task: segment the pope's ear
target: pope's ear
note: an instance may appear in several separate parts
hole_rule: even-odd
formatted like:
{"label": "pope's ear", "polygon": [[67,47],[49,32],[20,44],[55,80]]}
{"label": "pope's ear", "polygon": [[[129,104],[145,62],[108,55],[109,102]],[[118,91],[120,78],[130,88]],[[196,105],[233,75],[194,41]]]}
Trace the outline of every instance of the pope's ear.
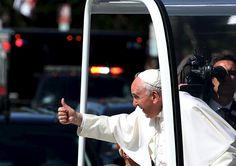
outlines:
{"label": "pope's ear", "polygon": [[158,102],[161,101],[161,94],[160,93],[156,91],[152,91],[152,97],[154,101],[154,102]]}

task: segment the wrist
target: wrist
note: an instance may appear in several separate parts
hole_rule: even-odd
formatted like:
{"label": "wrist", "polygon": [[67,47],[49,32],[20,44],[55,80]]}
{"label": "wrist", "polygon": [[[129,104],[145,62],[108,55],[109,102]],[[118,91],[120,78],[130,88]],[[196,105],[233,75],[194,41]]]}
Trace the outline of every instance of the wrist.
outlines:
{"label": "wrist", "polygon": [[83,118],[82,114],[78,112],[76,114],[75,124],[78,126],[81,126]]}

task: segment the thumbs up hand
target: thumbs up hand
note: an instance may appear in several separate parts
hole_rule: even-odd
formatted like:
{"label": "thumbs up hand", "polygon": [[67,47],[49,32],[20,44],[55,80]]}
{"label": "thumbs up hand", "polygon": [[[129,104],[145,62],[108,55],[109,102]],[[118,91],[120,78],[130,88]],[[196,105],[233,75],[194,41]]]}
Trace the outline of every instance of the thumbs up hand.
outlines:
{"label": "thumbs up hand", "polygon": [[82,114],[78,112],[77,112],[65,102],[64,98],[62,98],[61,101],[61,107],[58,108],[58,119],[61,124],[72,124],[80,126],[82,122]]}

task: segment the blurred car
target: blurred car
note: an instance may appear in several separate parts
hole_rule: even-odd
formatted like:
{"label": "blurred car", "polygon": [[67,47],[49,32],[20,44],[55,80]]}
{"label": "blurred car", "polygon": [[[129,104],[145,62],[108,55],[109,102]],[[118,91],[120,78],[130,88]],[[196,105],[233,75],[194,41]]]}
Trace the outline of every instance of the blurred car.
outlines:
{"label": "blurred car", "polygon": [[[88,110],[87,112],[96,114],[101,115],[101,114],[112,115],[119,113],[129,113],[133,110],[131,94],[130,93],[130,84],[127,80],[120,76],[123,72],[121,68],[115,67],[117,68],[100,67],[102,66],[97,67],[93,66],[90,69],[90,74],[88,80],[88,99],[87,106]],[[60,105],[60,99],[65,98],[66,102],[75,108],[79,106],[80,98],[80,86],[81,78],[80,74],[79,67],[59,66],[50,66],[45,68],[45,72],[42,76],[39,82],[37,91],[33,100],[32,101],[32,108],[37,109],[41,108],[46,109],[53,111],[57,111],[57,109]]]}

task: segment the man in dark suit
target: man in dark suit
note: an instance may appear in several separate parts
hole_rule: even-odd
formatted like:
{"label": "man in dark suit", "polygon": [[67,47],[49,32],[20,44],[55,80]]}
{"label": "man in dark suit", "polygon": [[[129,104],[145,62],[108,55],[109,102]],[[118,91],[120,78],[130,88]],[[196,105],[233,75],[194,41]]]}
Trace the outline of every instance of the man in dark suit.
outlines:
{"label": "man in dark suit", "polygon": [[213,77],[212,80],[212,88],[211,97],[207,103],[208,103],[210,107],[214,110],[229,123],[236,129],[236,101],[234,101],[234,94],[236,90],[236,56],[232,55],[216,55],[218,56],[213,56],[212,61],[211,63],[213,67],[222,67],[225,69],[226,73],[224,77],[220,78]]}

